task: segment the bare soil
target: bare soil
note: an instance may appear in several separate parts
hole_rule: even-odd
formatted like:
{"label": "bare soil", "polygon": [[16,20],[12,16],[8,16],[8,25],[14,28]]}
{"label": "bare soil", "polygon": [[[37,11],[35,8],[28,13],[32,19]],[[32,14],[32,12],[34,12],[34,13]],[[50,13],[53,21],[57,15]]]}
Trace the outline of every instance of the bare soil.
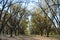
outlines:
{"label": "bare soil", "polygon": [[28,36],[22,35],[10,37],[9,35],[5,36],[2,36],[1,34],[0,39],[1,40],[60,40],[59,38],[50,37],[40,36]]}

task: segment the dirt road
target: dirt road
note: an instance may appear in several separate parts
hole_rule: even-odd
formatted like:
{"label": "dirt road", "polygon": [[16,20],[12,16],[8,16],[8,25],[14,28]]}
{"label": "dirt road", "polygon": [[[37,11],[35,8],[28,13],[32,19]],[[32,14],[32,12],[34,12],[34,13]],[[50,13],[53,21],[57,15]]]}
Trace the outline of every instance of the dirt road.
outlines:
{"label": "dirt road", "polygon": [[7,36],[0,36],[0,40],[2,39],[3,40],[60,40],[60,39],[56,38],[49,37],[39,36],[25,36],[19,35],[21,36],[15,36],[11,37]]}

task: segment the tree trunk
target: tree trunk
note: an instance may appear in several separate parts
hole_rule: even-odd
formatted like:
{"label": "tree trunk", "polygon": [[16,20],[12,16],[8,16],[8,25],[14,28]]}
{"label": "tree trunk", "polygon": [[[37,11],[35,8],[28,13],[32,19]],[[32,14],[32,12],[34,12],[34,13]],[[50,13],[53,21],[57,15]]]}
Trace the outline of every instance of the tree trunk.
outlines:
{"label": "tree trunk", "polygon": [[15,31],[15,36],[17,36],[16,32],[16,28]]}
{"label": "tree trunk", "polygon": [[49,37],[50,29],[52,27],[48,26],[47,29],[47,37]]}
{"label": "tree trunk", "polygon": [[18,26],[18,36],[20,33],[19,27]]}
{"label": "tree trunk", "polygon": [[49,30],[47,30],[47,37],[49,37]]}
{"label": "tree trunk", "polygon": [[4,36],[4,28],[2,31],[2,32]]}
{"label": "tree trunk", "polygon": [[13,35],[13,32],[12,34],[13,30],[11,28],[10,30],[10,37],[14,36]]}
{"label": "tree trunk", "polygon": [[41,27],[40,31],[41,29],[41,36],[43,36],[43,28]]}

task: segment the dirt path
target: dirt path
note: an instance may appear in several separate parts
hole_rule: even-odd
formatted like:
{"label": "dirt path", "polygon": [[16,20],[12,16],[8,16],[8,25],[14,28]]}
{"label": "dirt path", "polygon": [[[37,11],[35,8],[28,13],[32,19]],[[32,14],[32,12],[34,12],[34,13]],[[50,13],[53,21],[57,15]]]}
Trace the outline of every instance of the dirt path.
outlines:
{"label": "dirt path", "polygon": [[20,35],[20,36],[8,37],[10,36],[0,36],[0,39],[5,40],[60,40],[60,39],[56,38],[49,37],[37,36],[33,37],[35,36],[24,36]]}

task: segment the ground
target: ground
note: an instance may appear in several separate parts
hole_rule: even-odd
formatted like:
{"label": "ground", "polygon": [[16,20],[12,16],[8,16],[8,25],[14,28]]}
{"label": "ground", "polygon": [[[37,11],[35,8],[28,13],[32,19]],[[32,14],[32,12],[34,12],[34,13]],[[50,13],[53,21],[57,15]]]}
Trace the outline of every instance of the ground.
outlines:
{"label": "ground", "polygon": [[40,36],[41,35],[35,36],[28,36],[22,35],[10,37],[9,35],[5,36],[2,36],[1,34],[0,39],[5,40],[60,40],[59,38],[52,37]]}

